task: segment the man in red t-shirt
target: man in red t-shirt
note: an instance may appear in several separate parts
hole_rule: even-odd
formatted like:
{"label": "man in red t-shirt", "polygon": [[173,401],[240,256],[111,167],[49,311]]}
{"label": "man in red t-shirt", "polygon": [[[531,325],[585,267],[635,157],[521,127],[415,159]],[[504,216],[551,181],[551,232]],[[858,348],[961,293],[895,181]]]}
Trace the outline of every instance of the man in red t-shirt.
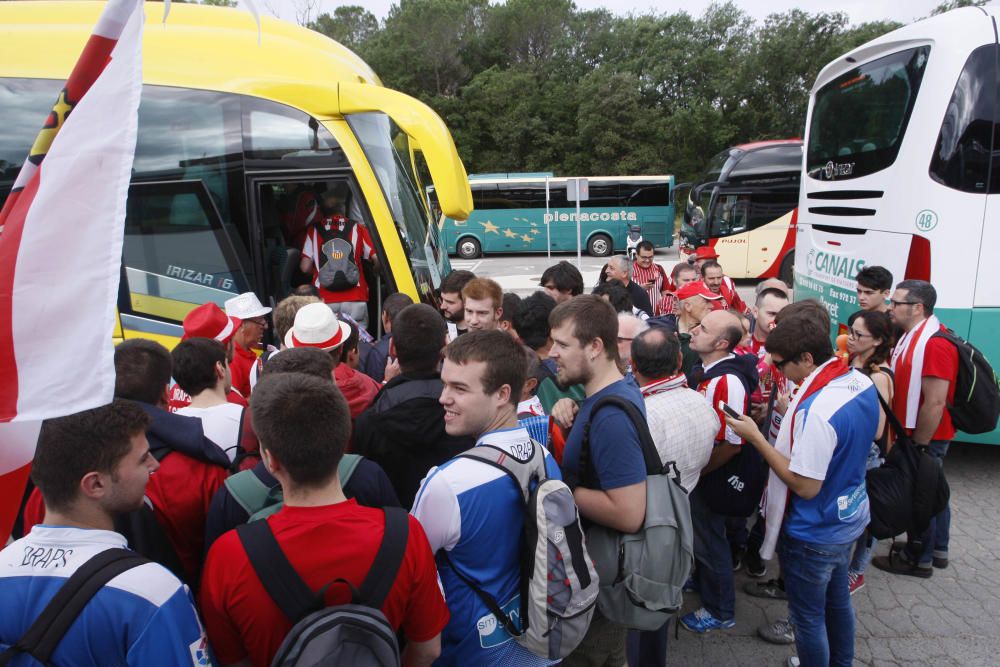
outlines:
{"label": "man in red t-shirt", "polygon": [[[318,215],[313,218],[308,227],[302,249],[300,267],[302,272],[312,276],[312,282],[319,290],[321,298],[336,312],[345,312],[364,327],[368,326],[367,302],[369,295],[362,260],[370,261],[374,269],[378,271],[378,261],[372,240],[365,226],[346,217],[346,201],[350,191],[345,182],[318,184],[325,189],[317,193],[316,202]],[[339,263],[345,271],[332,272],[329,277],[323,270],[329,261],[332,267]],[[346,249],[353,257],[343,255],[337,245]],[[353,260],[355,272],[350,270],[349,260]]]}
{"label": "man in red t-shirt", "polygon": [[[934,287],[929,282],[918,280],[905,280],[897,285],[890,302],[890,319],[905,332],[893,352],[892,363],[895,385],[892,408],[916,445],[925,447],[940,465],[956,432],[947,408],[953,401],[958,369],[958,351],[949,341],[933,334],[945,328],[933,314],[937,296]],[[922,535],[909,534],[907,545],[896,555],[874,559],[873,563],[882,570],[922,577],[932,577],[933,567],[944,568],[948,566],[948,547],[951,515],[949,506],[933,518]]]}
{"label": "man in red t-shirt", "polygon": [[266,316],[271,313],[272,309],[263,305],[254,292],[246,292],[225,301],[225,314],[232,318],[238,318],[241,323],[237,328],[233,338],[233,354],[230,363],[231,385],[244,399],[249,399],[252,389],[251,377],[255,377],[259,374],[261,362],[255,350],[261,348],[264,332],[270,327]]}
{"label": "man in red t-shirt", "polygon": [[[385,523],[383,511],[364,507],[345,497],[336,471],[350,435],[350,417],[345,399],[330,382],[302,374],[282,373],[263,375],[255,389],[252,410],[265,466],[280,481],[284,494],[284,507],[266,520],[277,542],[298,574],[310,588],[317,591],[340,577],[359,589],[372,564],[383,537]],[[222,535],[209,550],[200,591],[201,608],[210,639],[220,663],[226,665],[243,662],[262,667],[269,664],[296,619],[287,619],[270,597],[253,568],[235,530]],[[404,664],[428,665],[440,654],[440,635],[450,616],[439,587],[434,557],[420,523],[411,516],[405,556],[382,609],[391,625],[405,634],[408,643],[402,657]],[[350,601],[350,591],[345,585],[333,585],[325,592],[327,605],[345,604]]]}

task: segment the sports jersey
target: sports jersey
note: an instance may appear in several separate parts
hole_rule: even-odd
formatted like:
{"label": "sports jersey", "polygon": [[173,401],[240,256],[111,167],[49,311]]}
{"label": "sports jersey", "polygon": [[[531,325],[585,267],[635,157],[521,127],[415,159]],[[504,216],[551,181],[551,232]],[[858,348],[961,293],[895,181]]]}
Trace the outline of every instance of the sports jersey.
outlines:
{"label": "sports jersey", "polygon": [[[212,657],[189,590],[162,566],[149,562],[115,576],[90,600],[57,647],[51,660],[54,665],[78,667],[117,665],[144,667],[151,665],[212,665]],[[59,526],[38,525],[29,534],[0,550],[0,587],[3,591],[3,602],[0,606],[0,652],[21,638],[68,578],[90,558],[108,549],[127,547],[125,537],[113,531]],[[38,664],[30,658],[23,656],[13,660],[12,665]]]}
{"label": "sports jersey", "polygon": [[[292,625],[268,595],[252,566],[236,531],[228,531],[210,547],[205,565],[199,599],[209,637],[221,664],[231,664],[247,658],[254,667],[267,667]],[[314,507],[285,507],[267,519],[279,545],[300,577],[315,592],[337,578],[344,578],[356,588],[360,587],[372,564],[384,533],[384,515],[381,510],[360,506],[352,499],[331,505]],[[411,517],[406,551],[395,581],[382,609],[392,628],[402,629],[407,638],[416,642],[428,641],[440,633],[450,617],[438,584],[432,553],[420,524]],[[334,585],[327,590],[326,601],[330,606],[350,602],[350,592],[345,585]]]}
{"label": "sports jersey", "polygon": [[878,426],[879,406],[875,388],[871,380],[855,369],[832,380],[814,394],[807,396],[795,410],[793,425],[793,443],[789,468],[791,472],[823,482],[819,493],[809,501],[792,493],[783,529],[792,537],[809,542],[824,544],[846,544],[858,538],[869,522],[869,503],[865,483],[866,461]]}
{"label": "sports jersey", "polygon": [[[749,414],[749,397],[743,384],[739,377],[733,374],[728,373],[701,382],[698,387],[698,391],[704,395],[719,418],[721,425],[716,437],[717,442],[725,442],[736,445],[743,445],[743,440],[726,423],[724,413],[719,406],[720,401],[724,402],[742,414]],[[710,364],[703,369],[705,373],[722,362],[735,359],[736,355],[731,354]]]}
{"label": "sports jersey", "polygon": [[[524,497],[511,478],[501,470],[478,461],[456,457],[431,470],[417,494],[412,513],[423,524],[432,550],[447,552],[451,567],[439,556],[439,572],[452,618],[442,636],[442,653],[435,665],[548,665],[549,661],[530,652],[514,641],[472,589],[457,577],[452,566],[492,595],[518,626],[521,621],[512,615],[520,610],[520,574],[519,557],[524,518]],[[515,427],[482,435],[476,446],[492,445],[521,460],[530,457],[534,446],[525,428]],[[546,473],[551,477],[560,478],[559,469],[551,455],[545,451]]]}
{"label": "sports jersey", "polygon": [[720,292],[723,298],[722,305],[724,310],[730,310],[739,315],[744,315],[748,316],[752,314],[750,309],[741,298],[738,293],[736,285],[731,278],[727,276],[723,276]]}
{"label": "sports jersey", "polygon": [[[634,262],[632,270],[632,280],[645,290],[648,296],[650,303],[654,310],[649,312],[649,316],[667,314],[661,310],[662,300],[661,292],[665,289],[666,274],[663,268],[654,262],[647,268],[641,266],[638,262]],[[654,284],[647,288],[643,286],[650,282]]]}
{"label": "sports jersey", "polygon": [[187,406],[177,410],[177,414],[198,418],[201,420],[205,435],[223,450],[232,462],[235,458],[240,440],[242,422],[245,408],[229,402],[205,408],[198,408]]}
{"label": "sports jersey", "polygon": [[[368,298],[368,287],[363,269],[359,271],[358,284],[349,289],[340,291],[330,291],[322,287],[319,282],[320,254],[323,243],[316,225],[324,224],[327,230],[336,225],[340,232],[344,230],[347,220],[342,216],[335,216],[309,225],[302,248],[302,254],[312,260],[313,268],[313,283],[319,290],[320,296],[325,303],[353,302],[366,302]],[[357,266],[361,269],[361,260],[371,260],[375,254],[373,243],[366,226],[354,222],[350,242],[354,250],[354,256]]]}

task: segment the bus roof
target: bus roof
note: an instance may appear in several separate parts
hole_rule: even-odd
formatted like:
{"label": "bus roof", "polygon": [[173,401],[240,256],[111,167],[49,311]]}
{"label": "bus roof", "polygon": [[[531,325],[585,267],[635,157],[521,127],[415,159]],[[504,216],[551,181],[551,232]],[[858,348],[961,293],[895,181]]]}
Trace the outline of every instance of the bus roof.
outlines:
{"label": "bus roof", "polygon": [[[146,28],[144,32],[143,83],[177,86],[264,97],[310,111],[320,117],[337,111],[337,82],[382,84],[374,72],[361,58],[342,45],[314,31],[281,20],[261,16],[260,45],[254,16],[243,10],[173,2],[165,26],[162,22],[163,3],[145,2]],[[0,25],[5,36],[0,41],[0,76],[61,79],[67,78],[106,3],[102,2],[37,0],[22,2],[0,2]]]}
{"label": "bus roof", "polygon": [[553,172],[525,172],[523,173],[493,173],[471,174],[468,176],[470,182],[484,180],[488,181],[509,180],[521,180],[531,178],[550,178],[554,177]]}
{"label": "bus roof", "polygon": [[785,145],[802,145],[802,138],[789,138],[791,139],[773,140],[767,140],[747,143],[733,146],[733,148],[748,152],[769,147]]}

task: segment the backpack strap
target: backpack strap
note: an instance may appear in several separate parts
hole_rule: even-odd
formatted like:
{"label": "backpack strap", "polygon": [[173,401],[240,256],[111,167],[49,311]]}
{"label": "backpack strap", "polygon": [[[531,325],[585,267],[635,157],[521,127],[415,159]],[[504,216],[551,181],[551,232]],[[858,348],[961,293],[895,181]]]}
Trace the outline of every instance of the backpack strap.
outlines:
{"label": "backpack strap", "polygon": [[224,482],[227,489],[239,505],[251,516],[263,508],[266,504],[272,488],[267,485],[251,470],[244,470],[228,477]]}
{"label": "backpack strap", "polygon": [[150,561],[132,551],[122,548],[113,548],[98,553],[77,569],[67,580],[21,638],[0,655],[0,665],[7,665],[18,653],[26,653],[42,664],[49,664],[52,656],[65,634],[94,595],[119,574]]}
{"label": "backpack strap", "polygon": [[371,567],[361,585],[357,602],[380,610],[397,578],[397,574],[404,558],[408,540],[409,524],[409,513],[400,507],[384,507],[385,527],[382,541]]}
{"label": "backpack strap", "polygon": [[237,533],[255,572],[270,597],[286,617],[293,624],[308,614],[324,606],[322,598],[312,591],[295,570],[287,558],[266,521],[256,521],[237,526]]}
{"label": "backpack strap", "polygon": [[492,595],[481,588],[479,584],[468,577],[455,567],[448,555],[446,550],[442,549],[439,552],[442,559],[460,580],[472,589],[496,619],[512,637],[520,637],[523,633],[518,630],[507,614],[504,613],[497,601]]}
{"label": "backpack strap", "polygon": [[663,474],[666,468],[662,462],[651,435],[645,418],[636,406],[630,401],[621,396],[609,395],[599,399],[591,409],[589,421],[584,425],[580,465],[581,471],[592,470],[592,462],[590,456],[590,429],[593,418],[601,408],[612,405],[624,411],[635,427],[640,441],[640,445],[646,469],[647,475],[656,475]]}
{"label": "backpack strap", "polygon": [[458,457],[472,459],[483,463],[500,470],[510,477],[521,491],[526,504],[530,496],[532,479],[547,479],[542,447],[536,440],[532,439],[533,450],[531,458],[526,461],[520,461],[502,449],[488,444],[479,445],[458,455]]}
{"label": "backpack strap", "polygon": [[346,487],[356,469],[360,463],[363,457],[357,454],[352,454],[344,453],[338,466],[338,475],[341,487]]}

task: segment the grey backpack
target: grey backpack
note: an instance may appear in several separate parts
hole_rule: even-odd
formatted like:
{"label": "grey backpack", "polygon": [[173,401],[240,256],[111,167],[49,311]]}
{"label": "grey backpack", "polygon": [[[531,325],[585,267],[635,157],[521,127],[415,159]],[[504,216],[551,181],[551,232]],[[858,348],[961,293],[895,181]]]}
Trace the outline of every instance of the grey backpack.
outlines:
{"label": "grey backpack", "polygon": [[340,216],[334,216],[334,224],[338,224],[339,220],[343,219],[344,227],[343,231],[332,229],[327,230],[322,224],[318,228],[322,242],[321,251],[322,261],[318,273],[320,285],[325,289],[332,291],[341,291],[351,289],[359,284],[360,271],[355,260],[354,248],[351,242],[352,233],[355,223]]}
{"label": "grey backpack", "polygon": [[[268,594],[293,625],[271,662],[271,667],[295,667],[325,665],[349,665],[353,667],[394,667],[400,665],[400,654],[395,631],[380,609],[393,586],[405,554],[410,520],[405,509],[384,507],[385,525],[383,540],[359,591],[346,580],[338,578],[316,593],[311,590],[292,566],[271,531],[267,521],[256,521],[238,526],[237,532],[254,570]],[[334,583],[350,587],[352,595],[351,603],[326,607],[324,599],[327,591]]]}
{"label": "grey backpack", "polygon": [[[662,463],[643,416],[632,402],[616,396],[601,398],[592,409],[591,418],[605,405],[615,405],[627,413],[638,431],[647,471],[646,488],[646,512],[642,530],[632,534],[625,534],[610,528],[595,525],[587,530],[587,545],[596,562],[601,585],[598,606],[603,615],[616,624],[636,630],[655,630],[663,626],[680,607],[683,600],[683,586],[689,575],[693,560],[693,529],[688,494],[680,484],[675,462]],[[585,426],[581,455],[581,471],[590,467],[589,421]]]}
{"label": "grey backpack", "polygon": [[521,630],[501,609],[496,599],[452,565],[445,551],[441,552],[444,560],[460,579],[472,588],[501,625],[523,646],[534,654],[553,660],[564,658],[577,647],[586,634],[597,603],[598,578],[581,528],[578,511],[571,490],[560,480],[547,477],[543,447],[533,440],[532,455],[523,462],[504,450],[488,445],[480,445],[459,455],[482,462],[504,471],[520,489],[525,499],[525,517],[521,556],[520,608]]}

